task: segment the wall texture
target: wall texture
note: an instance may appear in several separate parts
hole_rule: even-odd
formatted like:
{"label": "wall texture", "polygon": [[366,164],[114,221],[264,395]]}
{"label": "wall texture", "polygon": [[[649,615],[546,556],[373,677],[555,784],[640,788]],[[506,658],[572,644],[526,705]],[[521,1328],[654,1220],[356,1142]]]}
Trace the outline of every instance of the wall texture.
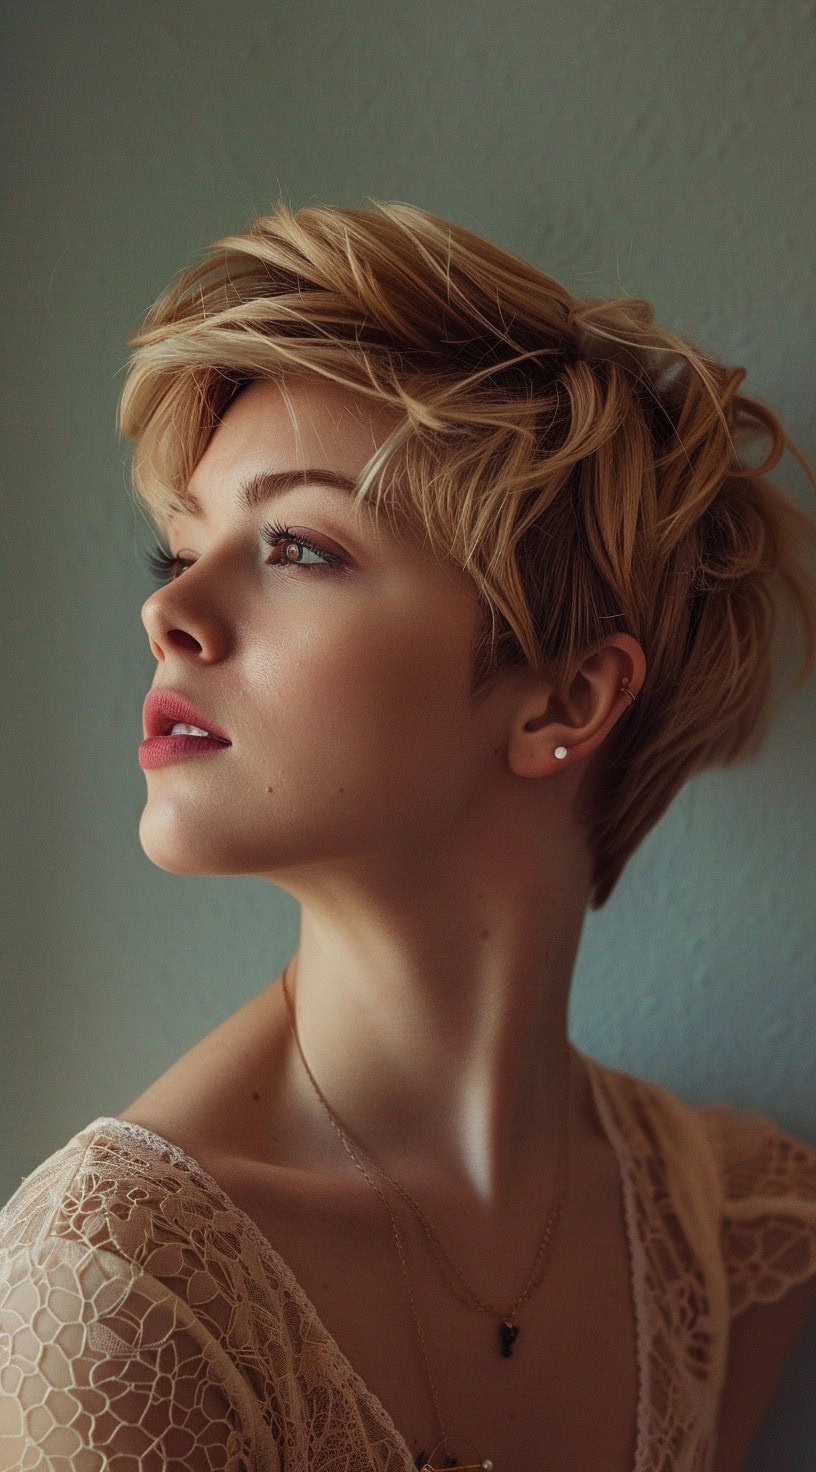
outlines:
{"label": "wall texture", "polygon": [[[58,1],[6,10],[2,93],[11,131],[2,162],[5,184],[2,494],[3,498],[4,860],[1,1199],[41,1160],[97,1114],[117,1113],[189,1046],[273,977],[297,943],[296,904],[260,880],[171,876],[146,860],[136,836],[146,781],[136,762],[143,699],[155,670],[138,610],[152,587],[136,553],[147,537],[127,493],[130,452],[114,429],[129,332],[173,274],[282,195],[290,205],[402,199],[454,219],[530,259],[581,295],[646,295],[662,322],[750,371],[744,390],[772,402],[809,458],[816,459],[813,388],[816,233],[814,229],[814,4],[753,0],[590,0],[395,4],[392,0],[246,0],[232,8],[206,0],[190,8],[149,0],[132,7]],[[575,977],[571,1018],[575,1044],[612,1064],[663,1082],[693,1103],[721,1099],[768,1113],[783,1127],[815,1142],[816,877],[814,873],[816,685],[784,701],[764,752],[747,765],[690,783],[635,856],[607,908],[588,917]],[[751,1455],[749,1472],[814,1465],[816,1322],[807,1325]],[[816,514],[816,497],[790,459],[777,478]]]}

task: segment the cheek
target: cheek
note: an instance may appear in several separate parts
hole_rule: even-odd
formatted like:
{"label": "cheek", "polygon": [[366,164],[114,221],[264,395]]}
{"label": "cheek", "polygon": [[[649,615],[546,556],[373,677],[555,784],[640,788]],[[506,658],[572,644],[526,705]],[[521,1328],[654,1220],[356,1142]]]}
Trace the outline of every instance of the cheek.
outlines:
{"label": "cheek", "polygon": [[357,825],[396,824],[402,831],[447,821],[475,782],[478,764],[469,692],[473,610],[466,597],[459,601],[458,589],[405,575],[371,597],[327,590],[319,600],[314,592],[303,599],[298,615],[264,628],[263,637],[248,642],[248,649],[268,651],[247,675],[262,731],[252,761],[263,790],[273,781],[304,818],[307,792],[326,822]]}
{"label": "cheek", "polygon": [[468,709],[466,657],[445,634],[441,620],[438,631],[415,627],[396,640],[392,635],[388,649],[371,649],[366,668],[347,669],[347,706],[349,739],[346,744],[348,764],[358,791],[368,791],[373,807],[378,808],[391,829],[397,827],[405,840],[412,831],[420,841],[457,823],[464,793],[471,788],[474,765],[473,732]]}
{"label": "cheek", "polygon": [[290,663],[287,677],[277,676],[278,700],[271,728],[280,734],[298,768],[307,767],[324,788],[341,786],[358,801],[367,792],[371,798],[420,789],[438,800],[455,775],[450,765],[459,755],[466,719],[462,692],[466,675],[462,658],[425,623],[397,629],[334,629],[331,647],[313,642]]}

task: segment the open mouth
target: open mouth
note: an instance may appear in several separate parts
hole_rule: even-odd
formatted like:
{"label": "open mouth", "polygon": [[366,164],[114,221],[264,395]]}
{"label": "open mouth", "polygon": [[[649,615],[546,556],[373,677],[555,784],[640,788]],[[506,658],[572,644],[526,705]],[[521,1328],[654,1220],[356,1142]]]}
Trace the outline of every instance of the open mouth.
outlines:
{"label": "open mouth", "polygon": [[230,743],[204,729],[194,726],[179,722],[166,722],[167,729],[160,734],[175,736],[189,736],[205,738],[215,740],[224,745],[229,745]]}

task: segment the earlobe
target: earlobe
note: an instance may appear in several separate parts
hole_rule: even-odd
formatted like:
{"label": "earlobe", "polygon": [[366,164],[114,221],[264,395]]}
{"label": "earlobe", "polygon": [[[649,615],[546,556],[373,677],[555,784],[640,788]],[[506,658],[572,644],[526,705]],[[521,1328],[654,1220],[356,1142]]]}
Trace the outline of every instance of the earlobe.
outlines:
{"label": "earlobe", "polygon": [[[624,677],[619,691],[619,695],[623,695],[627,697],[631,705],[635,704],[636,697],[628,687],[629,683],[628,677]],[[567,747],[560,745],[554,749],[554,756],[558,759],[564,759],[567,755]]]}

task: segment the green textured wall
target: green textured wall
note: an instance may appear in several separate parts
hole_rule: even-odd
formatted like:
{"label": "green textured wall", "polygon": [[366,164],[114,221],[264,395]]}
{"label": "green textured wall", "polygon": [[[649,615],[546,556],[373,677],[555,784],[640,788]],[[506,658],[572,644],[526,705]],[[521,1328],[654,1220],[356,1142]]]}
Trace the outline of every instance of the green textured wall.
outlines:
{"label": "green textured wall", "polygon": [[[151,587],[136,554],[144,535],[127,493],[129,450],[114,430],[128,334],[168,280],[218,236],[245,225],[280,194],[290,203],[365,204],[365,196],[409,201],[456,220],[530,259],[581,295],[646,295],[662,321],[750,372],[744,389],[772,402],[809,458],[815,460],[814,3],[571,0],[571,4],[360,0],[353,3],[89,4],[61,2],[6,9],[2,97],[11,128],[2,163],[5,181],[3,409],[4,919],[1,1200],[36,1164],[97,1114],[116,1113],[197,1039],[276,975],[297,941],[296,903],[261,880],[170,876],[142,854],[136,830],[147,787],[135,757],[154,664],[138,612]],[[607,1062],[663,1082],[693,1103],[721,1098],[768,1113],[783,1127],[816,1142],[816,876],[814,872],[816,682],[781,705],[765,752],[739,770],[704,775],[686,788],[635,856],[607,908],[588,918],[573,984],[572,1033],[577,1045]],[[814,1465],[816,1322],[809,1323],[752,1452],[748,1472]],[[816,496],[789,459],[777,476],[816,515]]]}

